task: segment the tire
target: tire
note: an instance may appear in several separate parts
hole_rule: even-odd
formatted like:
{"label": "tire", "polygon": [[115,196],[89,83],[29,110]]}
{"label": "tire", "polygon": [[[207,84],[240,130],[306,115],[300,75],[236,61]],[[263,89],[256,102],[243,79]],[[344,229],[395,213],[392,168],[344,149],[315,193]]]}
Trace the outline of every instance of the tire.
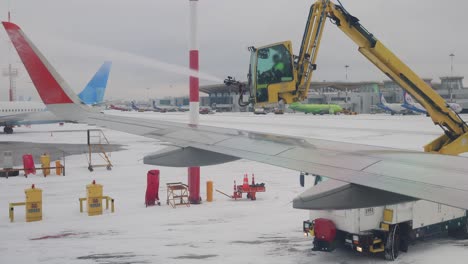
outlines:
{"label": "tire", "polygon": [[468,218],[465,222],[465,225],[459,230],[459,234],[458,234],[461,239],[468,239]]}
{"label": "tire", "polygon": [[4,133],[7,134],[13,134],[13,128],[11,127],[6,126],[5,128],[4,126]]}
{"label": "tire", "polygon": [[397,259],[399,254],[400,244],[400,230],[399,225],[393,225],[390,230],[386,239],[384,255],[385,259],[389,261],[393,261]]}

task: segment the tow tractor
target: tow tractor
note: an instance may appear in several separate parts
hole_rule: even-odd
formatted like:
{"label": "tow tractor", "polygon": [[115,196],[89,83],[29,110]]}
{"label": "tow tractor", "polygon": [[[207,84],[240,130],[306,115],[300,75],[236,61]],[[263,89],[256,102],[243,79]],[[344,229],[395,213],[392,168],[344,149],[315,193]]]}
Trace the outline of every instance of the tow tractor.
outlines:
{"label": "tow tractor", "polygon": [[[329,0],[318,0],[311,6],[299,54],[295,56],[292,51],[292,44],[289,40],[261,47],[250,47],[251,57],[247,85],[242,84],[230,76],[225,80],[225,84],[238,86],[240,96],[239,103],[242,107],[251,104],[257,107],[276,105],[281,102],[287,104],[304,100],[307,96],[313,73],[318,68],[316,63],[325,24],[328,19],[352,40],[358,47],[358,51],[391,79],[404,89],[426,109],[434,124],[441,127],[443,134],[424,147],[425,152],[453,155],[468,152],[468,126],[458,114],[452,110],[445,100],[385,46],[371,33],[360,24],[359,19],[351,15],[338,0],[338,5]],[[464,210],[426,201],[416,201],[386,206],[346,210],[311,211],[310,221],[304,223],[304,232],[314,234],[314,250],[332,251],[338,244],[344,244],[359,252],[382,253],[388,261],[396,259],[400,250],[406,251],[409,243],[415,239],[442,232],[447,232],[464,236],[468,233],[467,214]],[[248,95],[247,99],[243,98],[243,94]],[[315,179],[323,179],[319,176]]]}

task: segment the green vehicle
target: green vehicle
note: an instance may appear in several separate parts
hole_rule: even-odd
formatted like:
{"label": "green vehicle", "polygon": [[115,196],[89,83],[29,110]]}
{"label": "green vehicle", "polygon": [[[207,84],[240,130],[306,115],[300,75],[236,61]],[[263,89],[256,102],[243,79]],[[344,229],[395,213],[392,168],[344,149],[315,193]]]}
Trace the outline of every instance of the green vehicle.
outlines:
{"label": "green vehicle", "polygon": [[309,104],[293,103],[289,105],[289,109],[291,109],[297,111],[307,113],[311,113],[315,115],[318,114],[322,115],[325,114],[336,114],[343,111],[342,107],[338,105],[334,104]]}

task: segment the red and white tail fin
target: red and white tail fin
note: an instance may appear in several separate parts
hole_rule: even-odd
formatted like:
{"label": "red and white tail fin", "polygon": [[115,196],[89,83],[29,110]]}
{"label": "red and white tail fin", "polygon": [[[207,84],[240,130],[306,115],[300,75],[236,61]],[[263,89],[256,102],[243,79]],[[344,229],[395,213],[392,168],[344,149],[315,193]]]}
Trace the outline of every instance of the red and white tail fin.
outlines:
{"label": "red and white tail fin", "polygon": [[77,95],[73,92],[65,81],[52,66],[36,47],[16,24],[9,22],[2,22],[30,77],[42,100],[52,112],[58,116],[67,120],[75,121],[83,118],[83,112],[85,109],[80,105],[80,101]]}

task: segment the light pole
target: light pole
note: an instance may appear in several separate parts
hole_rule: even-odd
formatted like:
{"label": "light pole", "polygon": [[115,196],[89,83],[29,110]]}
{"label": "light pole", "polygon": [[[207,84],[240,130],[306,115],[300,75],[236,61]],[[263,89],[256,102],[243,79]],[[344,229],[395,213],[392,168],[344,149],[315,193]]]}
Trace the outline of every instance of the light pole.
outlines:
{"label": "light pole", "polygon": [[448,56],[450,56],[451,62],[451,67],[450,80],[448,89],[449,93],[450,102],[453,102],[453,93],[452,89],[453,83],[453,71],[454,69],[453,64],[455,55],[456,54],[452,53]]}
{"label": "light pole", "polygon": [[456,54],[452,53],[449,55],[451,59],[451,77],[453,77],[453,68],[454,70],[453,64],[455,55]]}
{"label": "light pole", "polygon": [[345,65],[345,76],[346,82],[348,79],[348,69],[350,66],[349,65]]}

